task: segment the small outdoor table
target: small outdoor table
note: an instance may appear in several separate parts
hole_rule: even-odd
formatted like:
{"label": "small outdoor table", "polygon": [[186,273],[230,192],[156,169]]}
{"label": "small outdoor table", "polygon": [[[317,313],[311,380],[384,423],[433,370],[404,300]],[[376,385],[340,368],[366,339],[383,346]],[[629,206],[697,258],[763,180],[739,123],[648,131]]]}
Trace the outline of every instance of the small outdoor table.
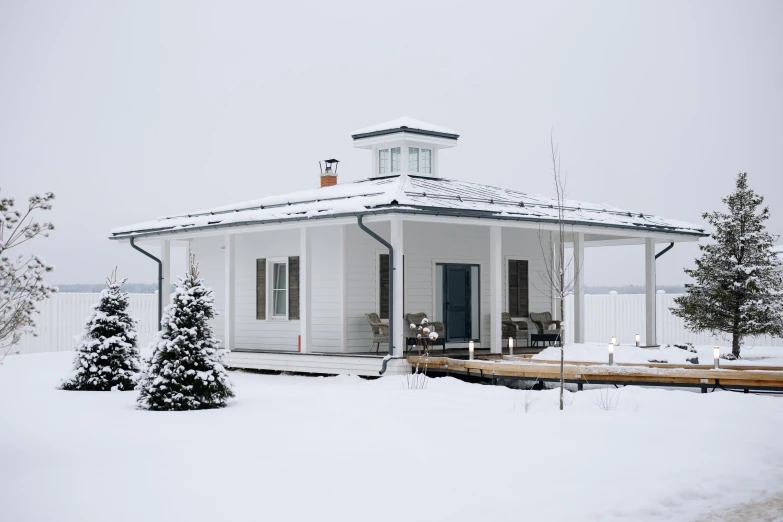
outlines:
{"label": "small outdoor table", "polygon": [[544,347],[547,343],[553,345],[559,341],[559,334],[531,334],[531,346],[537,346],[540,341]]}

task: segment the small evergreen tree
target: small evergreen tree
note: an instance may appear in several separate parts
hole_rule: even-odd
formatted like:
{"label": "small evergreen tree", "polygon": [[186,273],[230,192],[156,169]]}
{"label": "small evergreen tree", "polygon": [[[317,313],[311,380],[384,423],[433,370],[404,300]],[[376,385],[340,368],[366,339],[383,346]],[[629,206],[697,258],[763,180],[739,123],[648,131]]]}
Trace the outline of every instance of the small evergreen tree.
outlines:
{"label": "small evergreen tree", "polygon": [[675,299],[676,307],[672,308],[674,315],[684,318],[687,327],[697,332],[706,331],[716,334],[724,333],[732,335],[732,355],[739,358],[742,337],[756,335],[783,335],[783,274],[780,269],[781,263],[771,248],[778,237],[767,233],[764,223],[769,217],[768,206],[756,211],[763,202],[763,197],[758,195],[747,185],[747,172],[737,175],[735,191],[721,200],[728,206],[729,212],[704,213],[703,217],[716,229],[711,236],[715,243],[698,245],[702,253],[696,261],[696,269],[685,269],[686,274],[695,279],[695,283],[686,285],[686,294]]}
{"label": "small evergreen tree", "polygon": [[74,365],[74,372],[71,378],[63,382],[62,389],[67,390],[98,391],[131,390],[135,388],[140,368],[139,354],[137,348],[137,337],[134,321],[128,313],[129,298],[127,293],[121,291],[121,286],[125,280],[116,281],[116,268],[107,282],[107,288],[102,291],[100,299],[87,321],[85,332],[78,347]]}
{"label": "small evergreen tree", "polygon": [[219,348],[219,341],[215,338],[209,321],[215,316],[213,291],[202,284],[193,256],[185,278],[179,278],[174,292],[172,304],[167,307],[162,318],[162,328],[153,354],[140,386],[141,393],[138,400],[140,407],[152,410],[190,410],[216,408],[225,406],[227,399],[234,396],[227,371],[222,364],[223,350]]}

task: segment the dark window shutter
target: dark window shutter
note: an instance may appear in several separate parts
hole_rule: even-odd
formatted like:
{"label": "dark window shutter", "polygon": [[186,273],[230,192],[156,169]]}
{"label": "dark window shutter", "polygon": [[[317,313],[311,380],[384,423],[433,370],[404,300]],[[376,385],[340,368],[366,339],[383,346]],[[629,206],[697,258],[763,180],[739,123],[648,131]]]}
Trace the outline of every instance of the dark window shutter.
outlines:
{"label": "dark window shutter", "polygon": [[299,276],[299,256],[288,257],[288,273],[289,277],[288,286],[288,316],[289,320],[296,320],[300,319],[300,315],[299,311],[300,307]]}
{"label": "dark window shutter", "polygon": [[528,260],[520,260],[518,263],[518,271],[519,279],[518,277],[519,297],[519,317],[529,317],[529,292],[528,269]]}
{"label": "dark window shutter", "polygon": [[[381,319],[389,319],[389,293],[391,284],[389,276],[389,254],[380,254],[379,267],[379,279],[380,283],[379,294],[379,314]],[[403,300],[405,295],[405,280],[404,261],[405,257],[403,255]]]}
{"label": "dark window shutter", "polygon": [[509,313],[511,317],[519,317],[519,293],[518,270],[518,265],[516,260],[508,260],[508,272],[507,276],[508,288],[508,293]]}
{"label": "dark window shutter", "polygon": [[381,254],[379,257],[379,279],[380,283],[379,288],[379,314],[381,319],[389,319],[389,293],[390,289],[389,266],[389,254]]}
{"label": "dark window shutter", "polygon": [[509,260],[508,271],[508,278],[509,314],[513,317],[527,317],[529,313],[528,263],[528,260]]}
{"label": "dark window shutter", "polygon": [[256,318],[259,320],[266,320],[266,259],[256,259]]}

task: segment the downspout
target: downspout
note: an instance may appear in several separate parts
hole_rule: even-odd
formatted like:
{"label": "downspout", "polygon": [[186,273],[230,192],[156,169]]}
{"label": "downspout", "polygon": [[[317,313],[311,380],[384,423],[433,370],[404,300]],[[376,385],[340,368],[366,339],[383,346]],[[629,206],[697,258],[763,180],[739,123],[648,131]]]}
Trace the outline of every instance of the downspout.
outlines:
{"label": "downspout", "polygon": [[658,258],[662,256],[674,247],[674,242],[671,242],[670,245],[665,248],[660,252],[655,255],[655,259],[657,260]]}
{"label": "downspout", "polygon": [[136,250],[148,257],[157,262],[158,266],[158,332],[162,329],[161,323],[162,319],[163,297],[163,272],[162,261],[134,244],[134,239],[133,235],[130,239],[130,245]]}
{"label": "downspout", "polygon": [[385,373],[388,361],[394,356],[394,348],[393,344],[394,336],[394,276],[394,250],[391,244],[389,243],[380,236],[363,224],[363,214],[357,214],[358,227],[389,249],[389,278],[390,282],[389,299],[389,354],[383,360],[380,375]]}

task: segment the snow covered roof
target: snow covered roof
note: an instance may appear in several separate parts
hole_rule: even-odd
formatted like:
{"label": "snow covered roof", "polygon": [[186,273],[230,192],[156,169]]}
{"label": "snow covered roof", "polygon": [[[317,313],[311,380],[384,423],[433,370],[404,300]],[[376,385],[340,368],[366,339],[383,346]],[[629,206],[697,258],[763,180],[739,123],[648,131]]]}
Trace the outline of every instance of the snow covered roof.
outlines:
{"label": "snow covered roof", "polygon": [[414,133],[419,133],[436,136],[455,139],[459,138],[459,133],[456,131],[428,123],[408,117],[402,117],[393,120],[356,130],[351,133],[353,139],[358,139],[404,131]]}
{"label": "snow covered roof", "polygon": [[[114,239],[136,236],[172,234],[192,230],[229,227],[346,216],[355,214],[410,213],[541,222],[554,222],[558,214],[556,199],[474,183],[440,178],[429,178],[403,174],[369,179],[276,196],[185,214],[169,216],[146,222],[115,228],[111,232]],[[704,236],[704,227],[609,206],[567,200],[564,206],[565,218],[569,223],[611,228],[654,231],[682,235]]]}

